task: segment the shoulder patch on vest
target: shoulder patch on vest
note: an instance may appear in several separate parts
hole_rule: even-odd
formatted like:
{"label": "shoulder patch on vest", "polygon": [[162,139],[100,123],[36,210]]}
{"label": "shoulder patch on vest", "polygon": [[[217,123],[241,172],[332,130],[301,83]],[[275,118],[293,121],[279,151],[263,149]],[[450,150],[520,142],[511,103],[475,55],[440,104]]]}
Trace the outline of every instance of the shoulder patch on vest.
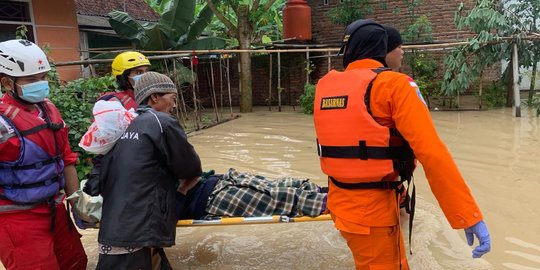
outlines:
{"label": "shoulder patch on vest", "polygon": [[322,110],[337,109],[343,109],[347,108],[347,106],[348,96],[338,96],[334,97],[330,97],[322,98],[321,102],[321,106],[320,109]]}

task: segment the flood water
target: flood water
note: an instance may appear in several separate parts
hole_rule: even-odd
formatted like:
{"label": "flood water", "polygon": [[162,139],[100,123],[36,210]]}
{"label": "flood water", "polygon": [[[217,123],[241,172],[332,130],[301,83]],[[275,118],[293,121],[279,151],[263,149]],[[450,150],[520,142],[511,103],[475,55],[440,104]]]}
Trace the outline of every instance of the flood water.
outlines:
{"label": "flood water", "polygon": [[[421,167],[415,172],[418,197],[412,245],[414,255],[409,255],[410,267],[416,269],[540,269],[540,119],[525,112],[522,118],[514,118],[510,109],[486,111],[448,112],[433,112],[432,116],[441,137],[448,146],[482,210],[492,238],[492,251],[483,258],[473,260],[462,230],[451,229],[430,191]],[[209,227],[183,227],[177,229],[176,247],[165,249],[174,269],[353,269],[354,265],[349,250],[331,221],[284,224],[219,226]],[[290,110],[283,112],[268,112],[266,108],[257,108],[255,112],[195,134],[189,138],[202,159],[204,171],[213,169],[220,174],[230,167],[267,176],[307,177],[318,184],[326,186],[326,178],[320,171],[315,145],[315,135],[311,116]],[[97,261],[97,230],[82,231],[84,244],[89,257],[89,268],[94,269]]]}

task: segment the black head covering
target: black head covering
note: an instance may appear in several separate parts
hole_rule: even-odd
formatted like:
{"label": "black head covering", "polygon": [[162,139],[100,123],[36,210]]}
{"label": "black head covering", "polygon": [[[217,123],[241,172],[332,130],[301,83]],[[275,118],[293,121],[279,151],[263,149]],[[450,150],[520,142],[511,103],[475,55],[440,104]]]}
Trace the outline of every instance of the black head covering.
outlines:
{"label": "black head covering", "polygon": [[385,59],[387,51],[387,37],[385,28],[372,20],[367,20],[361,19],[352,23],[346,27],[341,50],[340,49],[340,54],[344,52],[343,59],[343,65],[345,69],[351,62],[362,59],[373,59],[380,62],[386,66]]}
{"label": "black head covering", "polygon": [[392,51],[398,47],[403,44],[402,38],[400,32],[395,28],[394,27],[385,25],[384,27],[386,30],[388,39],[387,48],[387,52],[391,52]]}

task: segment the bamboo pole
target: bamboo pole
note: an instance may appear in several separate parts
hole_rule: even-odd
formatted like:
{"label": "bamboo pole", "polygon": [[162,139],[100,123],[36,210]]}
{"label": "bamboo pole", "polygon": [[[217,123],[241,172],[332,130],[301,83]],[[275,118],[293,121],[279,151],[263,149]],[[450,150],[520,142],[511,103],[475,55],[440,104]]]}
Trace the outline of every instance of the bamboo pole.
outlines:
{"label": "bamboo pole", "polygon": [[223,68],[222,63],[222,56],[220,53],[219,58],[220,82],[220,112],[222,119],[223,117],[223,78],[222,73]]}
{"label": "bamboo pole", "polygon": [[327,53],[328,68],[328,72],[332,71],[331,70],[331,53],[329,50]]}
{"label": "bamboo pole", "polygon": [[211,77],[212,93],[212,97],[213,101],[214,109],[216,120],[216,122],[219,122],[219,117],[217,107],[217,101],[215,88],[214,71],[213,66],[213,62],[211,58],[210,60],[210,69]]}
{"label": "bamboo pole", "polygon": [[229,100],[230,114],[231,118],[233,117],[232,104],[231,86],[230,83],[230,58],[227,58],[227,76],[228,92]]}
{"label": "bamboo pole", "polygon": [[[186,104],[184,96],[183,91],[184,90],[180,84],[180,97],[182,102],[182,106],[184,122],[184,127],[187,127],[187,123],[188,115],[187,111]],[[176,60],[172,63],[176,63],[177,60]]]}
{"label": "bamboo pole", "polygon": [[[310,56],[309,51],[306,51],[306,84],[309,84],[310,67],[310,63],[309,56]],[[306,48],[309,49],[309,47]]]}
{"label": "bamboo pole", "polygon": [[479,87],[479,109],[481,110],[483,105],[482,103],[483,87],[483,82],[482,78],[483,74],[483,71],[481,71],[479,78],[480,78]]}
{"label": "bamboo pole", "polygon": [[269,93],[268,100],[268,107],[269,111],[271,111],[272,99],[272,67],[273,69],[272,60],[272,54],[269,54],[269,90],[268,95]]}
{"label": "bamboo pole", "polygon": [[280,112],[282,111],[281,104],[281,67],[281,53],[279,52],[278,51],[277,56],[278,64],[277,62],[278,68],[278,82],[277,80],[278,88],[278,111]]}
{"label": "bamboo pole", "polygon": [[[176,86],[180,88],[181,89],[177,89],[176,95],[177,93],[177,99],[179,99],[182,101],[183,105],[184,109],[185,108],[184,99],[183,100],[182,90],[179,82],[178,81],[178,77],[176,65],[176,59],[173,59],[173,69]],[[180,115],[181,120],[182,118],[183,126],[186,127],[186,121],[183,114],[182,110],[178,104],[177,103],[176,109],[177,119]]]}
{"label": "bamboo pole", "polygon": [[521,117],[521,109],[520,105],[521,103],[520,99],[519,80],[519,75],[518,56],[518,52],[517,43],[513,43],[512,52],[513,57],[512,61],[513,77],[513,85],[514,97],[515,113],[515,117]]}
{"label": "bamboo pole", "polygon": [[[198,118],[198,110],[196,90],[196,82],[194,74],[194,69],[193,58],[190,58],[190,62],[192,81],[192,86],[193,102],[194,106],[195,122],[196,130],[199,130],[200,128]],[[198,83],[198,78],[197,81]]]}

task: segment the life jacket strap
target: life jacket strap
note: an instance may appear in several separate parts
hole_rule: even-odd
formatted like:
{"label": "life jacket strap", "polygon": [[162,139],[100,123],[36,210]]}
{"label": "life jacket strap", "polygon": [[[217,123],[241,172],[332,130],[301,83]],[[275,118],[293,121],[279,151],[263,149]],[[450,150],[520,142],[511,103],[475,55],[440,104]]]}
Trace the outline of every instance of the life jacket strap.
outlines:
{"label": "life jacket strap", "polygon": [[60,180],[60,176],[56,176],[52,178],[44,181],[28,184],[16,184],[4,185],[3,187],[6,189],[26,189],[35,188],[43,186],[47,186],[59,181]]}
{"label": "life jacket strap", "polygon": [[8,166],[4,165],[0,165],[0,168],[4,169],[21,170],[38,169],[46,165],[48,165],[57,162],[61,160],[61,156],[56,156],[43,161],[37,162],[32,164],[24,165],[12,165]]}
{"label": "life jacket strap", "polygon": [[372,159],[405,159],[410,158],[410,152],[408,146],[392,146],[388,147],[366,146],[366,141],[359,141],[359,146],[332,146],[318,145],[317,147],[319,156],[329,158],[358,158],[363,160]]}
{"label": "life jacket strap", "polygon": [[403,188],[403,184],[402,186],[403,181],[387,181],[367,182],[347,183],[341,182],[337,180],[333,177],[329,175],[329,178],[334,185],[340,188],[347,189],[377,189],[394,190],[398,191]]}

